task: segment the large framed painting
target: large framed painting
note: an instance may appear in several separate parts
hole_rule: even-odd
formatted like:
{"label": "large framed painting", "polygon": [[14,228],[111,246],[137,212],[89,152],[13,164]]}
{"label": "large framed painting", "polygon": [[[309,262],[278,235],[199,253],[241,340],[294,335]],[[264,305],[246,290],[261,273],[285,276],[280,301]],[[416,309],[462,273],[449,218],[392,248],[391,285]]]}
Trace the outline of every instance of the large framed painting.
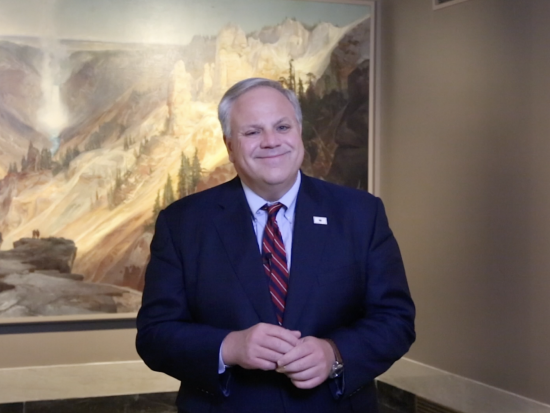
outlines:
{"label": "large framed painting", "polygon": [[224,182],[236,174],[228,159],[217,117],[217,105],[223,93],[236,82],[249,77],[267,77],[296,92],[303,108],[304,173],[367,191],[373,180],[373,139],[374,1],[235,0],[47,0],[0,0],[0,323],[7,323],[133,317],[139,307],[155,219],[161,209],[175,200]]}

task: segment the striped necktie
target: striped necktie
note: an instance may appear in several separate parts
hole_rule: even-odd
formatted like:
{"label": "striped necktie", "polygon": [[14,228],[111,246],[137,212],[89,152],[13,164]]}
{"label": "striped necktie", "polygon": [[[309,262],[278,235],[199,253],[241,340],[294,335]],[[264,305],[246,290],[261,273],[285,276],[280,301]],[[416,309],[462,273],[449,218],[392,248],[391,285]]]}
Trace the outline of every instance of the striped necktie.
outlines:
{"label": "striped necktie", "polygon": [[263,236],[262,243],[262,256],[264,269],[269,280],[269,286],[270,292],[275,309],[278,322],[282,324],[287,292],[289,275],[285,249],[281,234],[276,219],[277,212],[284,205],[278,202],[270,206],[266,204],[261,209],[267,211],[268,217]]}

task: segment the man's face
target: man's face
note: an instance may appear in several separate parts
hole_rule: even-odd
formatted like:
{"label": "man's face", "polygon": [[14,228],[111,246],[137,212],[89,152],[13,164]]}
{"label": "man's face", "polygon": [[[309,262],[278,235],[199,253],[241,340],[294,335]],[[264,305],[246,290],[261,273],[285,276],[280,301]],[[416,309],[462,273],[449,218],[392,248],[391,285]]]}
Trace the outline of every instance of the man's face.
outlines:
{"label": "man's face", "polygon": [[234,165],[242,181],[255,192],[266,200],[273,201],[278,199],[291,188],[295,181],[304,155],[304,149],[301,137],[301,128],[296,119],[292,105],[282,93],[270,87],[257,87],[243,94],[234,102],[230,115],[231,137],[224,137],[230,160]]}

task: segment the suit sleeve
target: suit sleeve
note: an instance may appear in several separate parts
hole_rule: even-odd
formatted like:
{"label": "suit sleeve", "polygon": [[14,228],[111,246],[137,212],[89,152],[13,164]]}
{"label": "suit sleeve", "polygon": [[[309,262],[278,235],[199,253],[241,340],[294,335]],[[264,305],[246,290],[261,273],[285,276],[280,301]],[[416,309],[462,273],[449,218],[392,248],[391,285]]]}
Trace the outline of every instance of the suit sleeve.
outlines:
{"label": "suit sleeve", "polygon": [[[362,316],[350,325],[333,331],[330,335],[338,347],[343,359],[345,368],[343,379],[345,385],[342,397],[349,396],[374,380],[407,352],[415,339],[414,323],[415,309],[409,290],[399,247],[389,226],[382,202],[376,198],[376,211],[370,225],[365,225],[365,216],[357,226],[364,233],[358,234],[362,251],[360,255],[361,264],[364,269],[365,286]],[[339,395],[335,386],[331,386],[335,398]]]}
{"label": "suit sleeve", "polygon": [[189,309],[183,261],[185,259],[175,245],[165,211],[161,211],[157,220],[155,232],[151,245],[151,257],[146,271],[142,305],[137,318],[137,332],[136,347],[139,354],[147,365],[153,370],[165,373],[195,388],[212,395],[221,395],[218,367],[220,345],[229,331],[194,322]]}

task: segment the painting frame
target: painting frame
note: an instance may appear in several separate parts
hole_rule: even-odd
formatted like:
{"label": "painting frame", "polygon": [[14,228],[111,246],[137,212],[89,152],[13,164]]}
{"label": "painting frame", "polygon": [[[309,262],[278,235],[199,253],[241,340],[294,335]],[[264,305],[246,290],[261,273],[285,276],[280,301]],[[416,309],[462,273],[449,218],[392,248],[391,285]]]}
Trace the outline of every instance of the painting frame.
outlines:
{"label": "painting frame", "polygon": [[[378,6],[376,0],[291,0],[298,2],[323,3],[330,3],[346,5],[351,4],[367,6],[370,8],[370,52],[369,81],[370,85],[369,92],[368,127],[368,159],[364,159],[368,166],[368,191],[377,195],[379,191],[379,179],[378,172],[379,168],[378,157],[379,147],[378,143],[379,139],[377,125],[379,94],[378,89],[379,81],[377,68],[379,64],[379,45]],[[131,320],[136,318],[137,312],[125,312],[123,313],[102,313],[71,315],[57,315],[14,317],[0,317],[0,325],[29,324],[66,323],[112,320]],[[466,1],[464,0],[454,0],[452,3]]]}
{"label": "painting frame", "polygon": [[459,4],[470,0],[433,0],[433,10],[437,10],[451,6]]}

